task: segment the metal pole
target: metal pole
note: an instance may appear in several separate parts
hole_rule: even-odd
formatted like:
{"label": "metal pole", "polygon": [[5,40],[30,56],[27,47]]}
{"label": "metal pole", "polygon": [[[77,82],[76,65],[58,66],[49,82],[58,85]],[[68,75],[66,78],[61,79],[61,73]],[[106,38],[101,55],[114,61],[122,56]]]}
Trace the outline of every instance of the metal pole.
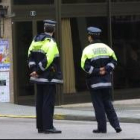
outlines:
{"label": "metal pole", "polygon": [[[56,32],[56,38],[60,53],[60,60],[61,58],[62,46],[61,48],[62,44],[62,39],[61,24],[61,2],[62,4],[61,0],[55,0],[55,12],[56,10],[55,14],[57,23]],[[63,93],[62,89],[63,89],[62,85],[58,84],[56,87],[57,92],[57,96],[56,96],[58,100],[58,105],[64,104],[63,103]],[[61,59],[60,62],[62,62]]]}
{"label": "metal pole", "polygon": [[111,12],[112,14],[111,5],[111,0],[108,0],[108,26],[109,40],[109,45],[112,49],[112,20],[111,19],[112,17]]}
{"label": "metal pole", "polygon": [[[58,46],[62,45],[61,44],[62,40],[61,42],[61,0],[55,0],[55,10],[56,8],[55,12],[56,10],[55,14],[57,23],[56,32],[56,38]],[[62,47],[60,47],[60,48],[61,48]]]}
{"label": "metal pole", "polygon": [[0,19],[0,38],[2,38],[1,35],[1,16]]}
{"label": "metal pole", "polygon": [[[108,0],[108,33],[109,41],[109,45],[112,49],[112,43],[113,45],[112,40],[112,18],[111,20],[112,16],[112,12],[111,7],[112,9],[111,4],[111,0]],[[113,73],[112,75],[112,90],[111,91],[112,101],[114,101],[114,91],[113,78]]]}

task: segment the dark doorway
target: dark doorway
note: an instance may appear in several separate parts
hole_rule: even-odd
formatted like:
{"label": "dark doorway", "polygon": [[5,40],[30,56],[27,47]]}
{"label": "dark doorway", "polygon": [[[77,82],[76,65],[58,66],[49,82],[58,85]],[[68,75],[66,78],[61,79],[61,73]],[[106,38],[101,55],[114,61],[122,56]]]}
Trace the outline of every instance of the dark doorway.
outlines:
{"label": "dark doorway", "polygon": [[15,51],[16,57],[15,55],[16,66],[15,64],[16,69],[15,73],[16,77],[16,85],[17,97],[23,96],[27,96],[32,95],[34,94],[33,85],[30,84],[29,79],[29,72],[27,63],[28,49],[32,40],[33,36],[32,35],[33,30],[32,29],[32,22],[16,22],[15,25],[15,39],[16,37],[15,46]]}

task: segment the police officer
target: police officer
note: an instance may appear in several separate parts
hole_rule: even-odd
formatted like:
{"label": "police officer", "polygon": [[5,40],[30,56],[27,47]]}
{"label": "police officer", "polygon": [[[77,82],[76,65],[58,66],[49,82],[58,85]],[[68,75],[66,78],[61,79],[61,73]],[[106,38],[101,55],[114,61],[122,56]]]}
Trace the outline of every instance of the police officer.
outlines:
{"label": "police officer", "polygon": [[97,129],[92,131],[94,132],[92,133],[106,133],[107,131],[107,126],[106,115],[111,125],[115,130],[118,133],[122,131],[121,127],[120,126],[118,118],[112,103],[111,100],[111,89],[112,85],[111,80],[111,75],[117,64],[117,59],[115,54],[113,50],[108,46],[100,41],[100,39],[101,29],[94,27],[88,27],[87,32],[88,30],[88,40],[90,44],[83,50],[81,61],[81,65],[82,69],[86,72],[87,76],[87,84],[90,91],[92,101],[94,109],[95,109],[95,114],[97,122]]}
{"label": "police officer", "polygon": [[31,44],[28,51],[28,63],[30,71],[30,81],[36,84],[37,89],[36,102],[36,116],[37,114],[36,121],[37,125],[38,133],[47,133],[45,134],[54,133],[61,133],[61,131],[56,129],[53,124],[54,109],[55,101],[56,87],[56,83],[63,83],[61,69],[60,71],[59,57],[59,53],[57,45],[55,41],[52,37],[55,31],[56,22],[52,20],[45,20],[44,23],[44,33],[43,33],[36,35]]}

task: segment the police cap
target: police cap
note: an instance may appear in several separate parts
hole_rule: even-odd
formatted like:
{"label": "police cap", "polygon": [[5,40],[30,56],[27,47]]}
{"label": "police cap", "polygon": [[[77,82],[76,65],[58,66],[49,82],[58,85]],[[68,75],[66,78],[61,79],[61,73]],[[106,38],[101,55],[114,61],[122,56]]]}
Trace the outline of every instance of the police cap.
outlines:
{"label": "police cap", "polygon": [[56,23],[56,21],[52,20],[44,20],[44,25],[46,25],[47,27],[47,25],[55,27]]}
{"label": "police cap", "polygon": [[102,31],[102,30],[96,27],[89,27],[87,28],[88,34],[93,35],[100,35]]}

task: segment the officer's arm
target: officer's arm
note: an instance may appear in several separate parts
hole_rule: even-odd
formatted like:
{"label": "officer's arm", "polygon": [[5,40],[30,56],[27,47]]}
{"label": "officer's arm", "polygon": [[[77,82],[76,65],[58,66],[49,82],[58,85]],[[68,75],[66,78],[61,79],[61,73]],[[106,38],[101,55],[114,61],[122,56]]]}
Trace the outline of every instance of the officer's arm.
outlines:
{"label": "officer's arm", "polygon": [[52,43],[54,44],[49,47],[46,57],[47,59],[47,64],[46,69],[51,65],[55,58],[59,56],[59,52],[57,46],[57,44],[56,43]]}
{"label": "officer's arm", "polygon": [[28,65],[31,71],[35,71],[36,69],[36,61],[35,63],[34,58],[32,54],[32,50],[34,49],[34,44],[33,46],[34,41],[33,40],[28,50]]}
{"label": "officer's arm", "polygon": [[[98,68],[96,68],[91,65],[91,60],[89,56],[88,57],[89,53],[90,52],[88,52],[85,50],[84,50],[82,55],[81,62],[81,66],[84,71],[89,74],[92,74],[99,75],[99,73],[100,69]],[[88,55],[87,56],[87,54],[88,54]]]}
{"label": "officer's arm", "polygon": [[112,50],[109,52],[110,58],[111,61],[107,64],[105,68],[107,72],[112,72],[115,68],[117,64],[117,58],[114,51]]}
{"label": "officer's arm", "polygon": [[58,56],[58,51],[56,43],[54,43],[46,41],[46,42],[43,46],[42,48],[45,48],[42,50],[44,50],[46,55],[45,55],[44,59],[40,62],[39,61],[38,68],[37,74],[38,72],[38,74],[41,73],[41,72],[46,70],[51,64],[56,56],[57,54]]}

